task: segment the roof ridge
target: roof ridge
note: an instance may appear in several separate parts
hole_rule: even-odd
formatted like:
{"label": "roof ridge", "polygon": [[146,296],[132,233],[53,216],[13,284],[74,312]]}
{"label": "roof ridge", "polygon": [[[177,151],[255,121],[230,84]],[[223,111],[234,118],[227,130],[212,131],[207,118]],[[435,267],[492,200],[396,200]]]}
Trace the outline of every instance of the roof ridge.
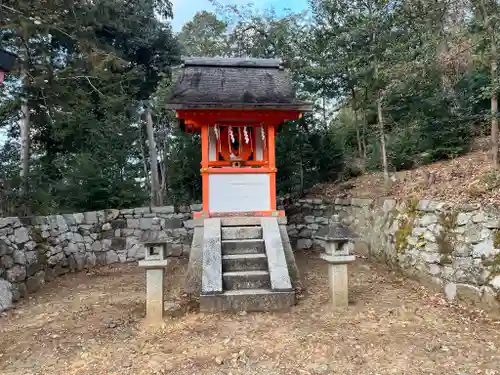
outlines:
{"label": "roof ridge", "polygon": [[239,58],[199,57],[182,57],[182,62],[184,67],[192,66],[213,67],[252,68],[283,69],[283,61],[280,59],[247,58]]}

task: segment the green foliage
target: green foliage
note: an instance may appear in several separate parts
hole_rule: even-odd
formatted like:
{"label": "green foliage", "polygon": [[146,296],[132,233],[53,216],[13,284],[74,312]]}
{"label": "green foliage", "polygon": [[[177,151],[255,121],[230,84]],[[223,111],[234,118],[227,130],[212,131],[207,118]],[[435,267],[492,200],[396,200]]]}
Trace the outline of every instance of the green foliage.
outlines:
{"label": "green foliage", "polygon": [[277,185],[278,192],[282,194],[302,192],[317,183],[336,180],[343,173],[342,151],[339,145],[331,139],[327,130],[313,127],[314,122],[311,116],[305,116],[302,120],[285,123],[278,134],[276,144],[276,162],[278,170]]}
{"label": "green foliage", "polygon": [[200,202],[202,194],[202,187],[200,170],[201,156],[201,141],[198,134],[185,135],[180,129],[174,129],[172,136],[172,143],[169,156],[166,162],[168,174],[167,176],[168,194],[169,198],[172,202],[177,204],[181,203],[188,204],[195,201]]}
{"label": "green foliage", "polygon": [[154,13],[167,17],[172,17],[170,1],[162,0],[101,0],[93,2],[81,1],[72,2],[70,12],[64,1],[3,3],[16,11],[4,8],[2,13],[9,22],[2,35],[7,46],[20,55],[20,62],[28,72],[29,79],[16,87],[12,83],[1,98],[0,123],[8,132],[11,140],[3,147],[3,155],[11,155],[4,163],[6,179],[17,197],[20,186],[18,156],[8,151],[17,143],[20,97],[26,97],[30,108],[31,150],[28,191],[20,202],[11,196],[16,211],[22,214],[88,210],[143,205],[147,202],[148,193],[143,169],[138,121],[141,100],[149,98],[164,75],[168,75],[170,65],[178,60],[178,49],[169,25],[159,21]]}
{"label": "green foliage", "polygon": [[[419,164],[457,156],[468,150],[472,132],[472,122],[483,116],[478,112],[484,109],[485,102],[480,100],[480,91],[476,88],[474,80],[465,76],[451,77],[437,58],[443,49],[442,25],[447,22],[445,16],[450,10],[449,5],[423,0],[390,2],[382,0],[369,0],[365,2],[352,2],[344,0],[329,1],[313,0],[312,5],[315,22],[313,33],[316,47],[308,49],[317,63],[306,72],[311,86],[334,98],[343,97],[337,123],[343,123],[347,107],[356,109],[357,117],[351,116],[351,124],[340,131],[336,125],[335,134],[343,136],[345,149],[348,154],[365,157],[364,164],[367,170],[379,170],[383,167],[380,137],[381,128],[377,116],[377,97],[380,101],[388,164],[394,170],[407,169]],[[473,97],[476,108],[470,108],[470,101]]]}
{"label": "green foliage", "polygon": [[215,14],[206,11],[202,11],[195,14],[192,20],[186,23],[179,34],[178,39],[182,47],[183,54],[190,56],[204,56],[208,57],[217,56],[224,56],[228,53],[229,45],[227,39],[227,24],[217,18]]}
{"label": "green foliage", "polygon": [[[170,67],[178,63],[180,54],[204,56],[282,58],[290,70],[300,98],[319,104],[314,113],[283,125],[277,137],[278,194],[301,192],[319,182],[343,180],[369,170],[382,170],[382,131],[389,169],[401,170],[459,155],[467,151],[473,134],[484,133],[485,120],[490,119],[490,97],[499,89],[498,82],[491,78],[492,42],[499,32],[498,5],[495,1],[472,1],[455,9],[452,3],[423,0],[310,1],[312,19],[301,13],[258,10],[252,6],[224,5],[214,2],[216,13],[198,12],[175,37],[167,20],[173,16],[169,0],[26,1],[4,1],[0,16],[3,26],[0,38],[3,46],[30,58],[20,61],[30,78],[20,83],[12,73],[0,95],[0,130],[8,135],[0,150],[0,213],[80,211],[147,204],[151,168],[159,168],[164,200],[175,203],[186,203],[201,199],[200,142],[198,135],[186,135],[181,132],[173,115],[163,105],[170,86]],[[29,101],[31,130],[29,190],[21,199],[19,110],[23,97]],[[152,166],[142,117],[145,101],[152,103],[158,163]],[[398,247],[403,248],[405,235],[401,233]],[[472,17],[454,17],[459,10]]]}
{"label": "green foliage", "polygon": [[469,148],[472,133],[468,118],[463,117],[461,111],[453,107],[453,101],[441,91],[437,74],[433,79],[431,71],[428,76],[423,79],[408,80],[405,84],[394,90],[388,98],[387,110],[391,115],[391,129],[388,135],[388,153],[393,168],[397,170],[411,168],[420,163],[429,163],[446,158],[455,157],[466,152]]}

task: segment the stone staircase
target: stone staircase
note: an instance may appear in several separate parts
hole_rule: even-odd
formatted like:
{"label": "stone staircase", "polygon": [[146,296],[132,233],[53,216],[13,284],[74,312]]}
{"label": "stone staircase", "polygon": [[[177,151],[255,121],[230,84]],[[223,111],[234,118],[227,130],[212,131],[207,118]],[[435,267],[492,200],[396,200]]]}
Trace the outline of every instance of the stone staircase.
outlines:
{"label": "stone staircase", "polygon": [[215,218],[205,220],[204,232],[202,281],[202,291],[200,301],[200,309],[206,312],[229,311],[263,311],[282,310],[294,305],[295,301],[295,294],[291,284],[287,266],[278,223],[276,218]]}

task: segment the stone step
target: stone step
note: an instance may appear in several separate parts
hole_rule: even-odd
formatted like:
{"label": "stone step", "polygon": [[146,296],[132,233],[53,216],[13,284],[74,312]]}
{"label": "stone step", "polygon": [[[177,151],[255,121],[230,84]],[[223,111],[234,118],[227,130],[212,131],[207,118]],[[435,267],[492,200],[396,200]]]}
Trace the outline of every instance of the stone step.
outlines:
{"label": "stone step", "polygon": [[267,271],[236,271],[232,272],[227,272],[223,273],[223,280],[224,290],[256,289],[270,289],[271,287],[269,272]]}
{"label": "stone step", "polygon": [[222,258],[222,266],[223,272],[246,271],[254,271],[258,270],[267,271],[268,269],[267,258],[265,254],[236,254],[232,255],[224,255]]}
{"label": "stone step", "polygon": [[222,255],[248,254],[256,254],[265,253],[264,239],[246,239],[242,240],[222,240]]}
{"label": "stone step", "polygon": [[266,289],[242,289],[240,290],[233,290],[227,291],[221,294],[213,295],[202,295],[200,299],[200,310],[203,312],[212,312],[227,311],[231,312],[248,311],[278,311],[287,310],[295,304],[295,292],[276,292]]}
{"label": "stone step", "polygon": [[250,239],[262,239],[262,228],[259,226],[236,226],[234,227],[222,227],[222,240]]}
{"label": "stone step", "polygon": [[[221,217],[221,223],[223,227],[236,226],[261,226],[261,217],[251,216],[232,216],[230,217]],[[287,225],[287,220],[286,216],[279,216],[275,218],[277,219],[279,225]]]}

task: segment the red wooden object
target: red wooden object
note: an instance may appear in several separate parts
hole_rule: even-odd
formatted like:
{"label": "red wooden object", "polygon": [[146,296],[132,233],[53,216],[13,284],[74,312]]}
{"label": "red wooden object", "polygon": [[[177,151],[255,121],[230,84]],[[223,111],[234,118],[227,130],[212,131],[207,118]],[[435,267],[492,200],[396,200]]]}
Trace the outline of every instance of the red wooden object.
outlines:
{"label": "red wooden object", "polygon": [[[209,207],[209,174],[230,173],[259,173],[268,174],[270,178],[270,200],[271,206],[269,211],[252,212],[258,216],[271,216],[284,214],[276,210],[276,181],[275,148],[275,135],[277,126],[287,120],[296,120],[301,118],[302,114],[296,110],[269,110],[251,109],[245,110],[217,109],[182,109],[176,111],[178,118],[183,119],[186,126],[186,132],[201,132],[202,154],[201,166],[203,197],[203,211],[199,216],[214,216]],[[266,135],[262,161],[248,160],[250,153],[249,146],[244,146],[242,154],[242,167],[231,168],[232,163],[228,159],[228,152],[221,153],[224,160],[209,161],[209,128],[217,125],[222,126],[231,126],[236,128],[245,126],[254,128],[252,132],[253,136],[253,143],[258,135],[255,128],[262,127]],[[222,134],[217,145],[229,150],[226,137],[228,132]]]}

